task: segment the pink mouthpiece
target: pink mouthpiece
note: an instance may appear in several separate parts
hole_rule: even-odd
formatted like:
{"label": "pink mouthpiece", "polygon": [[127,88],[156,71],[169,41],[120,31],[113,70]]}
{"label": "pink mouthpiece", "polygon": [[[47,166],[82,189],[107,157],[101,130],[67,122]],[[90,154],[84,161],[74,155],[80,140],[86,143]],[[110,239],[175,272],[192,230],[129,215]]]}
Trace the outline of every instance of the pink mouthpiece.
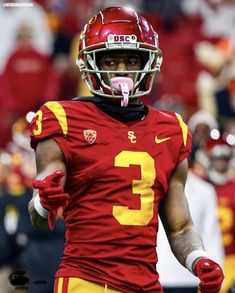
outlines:
{"label": "pink mouthpiece", "polygon": [[127,107],[129,99],[129,94],[130,92],[133,88],[134,84],[132,79],[127,77],[115,77],[111,79],[112,86],[115,92],[117,93],[121,93],[123,97],[121,101],[121,106],[126,107]]}

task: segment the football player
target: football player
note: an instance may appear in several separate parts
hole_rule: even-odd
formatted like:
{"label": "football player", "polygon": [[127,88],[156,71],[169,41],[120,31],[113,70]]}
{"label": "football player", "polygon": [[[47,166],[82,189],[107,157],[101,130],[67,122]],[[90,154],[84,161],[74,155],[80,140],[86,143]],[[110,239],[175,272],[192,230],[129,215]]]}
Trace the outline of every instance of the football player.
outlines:
{"label": "football player", "polygon": [[230,162],[234,156],[233,147],[225,140],[233,135],[227,135],[224,133],[220,138],[216,140],[210,139],[207,144],[207,148],[206,153],[208,156],[209,161],[208,168],[208,179],[214,186],[216,190],[218,199],[219,209],[218,213],[219,215],[225,253],[225,257],[224,270],[225,278],[223,286],[221,293],[229,292],[229,288],[231,288],[235,281],[235,210],[235,180],[230,175]]}
{"label": "football player", "polygon": [[157,256],[155,250],[158,225],[158,213],[160,213],[171,247],[178,260],[200,279],[200,292],[219,292],[223,279],[223,272],[219,265],[210,258],[204,249],[201,238],[192,222],[184,192],[184,186],[187,175],[187,157],[190,152],[191,136],[187,126],[178,113],[156,110],[141,103],[140,98],[150,92],[155,74],[161,69],[162,57],[158,42],[158,36],[146,19],[130,8],[112,7],[99,12],[85,26],[80,38],[79,53],[77,63],[84,79],[94,96],[85,98],[76,98],[72,101],[48,102],[40,108],[31,124],[31,144],[36,153],[37,175],[34,181],[35,194],[29,205],[29,210],[32,222],[37,228],[53,228],[57,212],[60,207],[64,208],[63,214],[66,227],[66,242],[60,266],[56,274],[54,291],[59,293],[88,292],[163,292],[159,282],[156,268]]}

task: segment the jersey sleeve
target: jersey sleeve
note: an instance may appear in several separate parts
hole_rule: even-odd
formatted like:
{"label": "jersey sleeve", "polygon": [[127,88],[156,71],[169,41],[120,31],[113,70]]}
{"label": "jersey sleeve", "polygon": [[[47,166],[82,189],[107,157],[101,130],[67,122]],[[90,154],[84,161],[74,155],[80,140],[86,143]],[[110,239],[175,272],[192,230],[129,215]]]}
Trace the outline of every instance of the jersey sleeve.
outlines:
{"label": "jersey sleeve", "polygon": [[192,135],[190,130],[187,125],[184,121],[182,117],[177,113],[175,113],[177,119],[181,130],[182,140],[182,145],[179,153],[178,160],[177,164],[181,163],[191,152],[192,144]]}
{"label": "jersey sleeve", "polygon": [[59,145],[63,152],[67,161],[68,157],[69,159],[69,155],[67,147],[68,125],[67,116],[64,108],[62,104],[58,102],[47,102],[37,111],[30,125],[30,136],[31,142],[30,142],[32,149],[36,149],[38,143],[43,140],[51,138],[55,140]]}

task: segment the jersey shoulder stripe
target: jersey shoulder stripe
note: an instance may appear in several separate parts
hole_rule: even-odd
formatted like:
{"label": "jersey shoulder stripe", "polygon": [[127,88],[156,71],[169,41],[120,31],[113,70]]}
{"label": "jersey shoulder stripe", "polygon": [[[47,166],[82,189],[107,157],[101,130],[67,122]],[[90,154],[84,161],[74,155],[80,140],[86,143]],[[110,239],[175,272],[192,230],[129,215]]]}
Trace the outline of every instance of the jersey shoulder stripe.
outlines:
{"label": "jersey shoulder stripe", "polygon": [[182,130],[182,133],[184,146],[186,146],[187,142],[188,134],[188,127],[181,116],[182,115],[180,115],[177,113],[175,113],[177,119]]}
{"label": "jersey shoulder stripe", "polygon": [[55,116],[58,121],[58,122],[61,127],[63,134],[66,136],[68,132],[68,126],[66,113],[62,105],[58,102],[52,102],[54,101],[45,103],[45,105]]}

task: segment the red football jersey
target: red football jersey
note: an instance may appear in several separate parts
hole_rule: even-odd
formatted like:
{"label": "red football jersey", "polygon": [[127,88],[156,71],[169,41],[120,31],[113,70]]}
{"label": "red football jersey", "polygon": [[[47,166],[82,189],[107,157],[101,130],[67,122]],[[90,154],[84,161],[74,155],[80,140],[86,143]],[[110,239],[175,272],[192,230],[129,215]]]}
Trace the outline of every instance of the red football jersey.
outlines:
{"label": "red football jersey", "polygon": [[186,125],[179,114],[167,111],[161,111],[148,107],[148,113],[143,120],[127,123],[120,122],[102,111],[94,104],[90,102],[70,101],[62,102],[47,102],[37,113],[31,125],[31,144],[34,149],[39,141],[46,138],[53,138],[59,145],[64,154],[67,165],[67,177],[65,190],[70,196],[70,201],[64,212],[64,216],[66,228],[66,243],[63,256],[56,277],[78,277],[91,281],[107,284],[123,292],[162,292],[156,269],[157,256],[156,251],[156,240],[158,225],[158,205],[168,188],[168,180],[175,167],[188,156],[191,146],[191,136]]}
{"label": "red football jersey", "polygon": [[219,215],[221,228],[222,232],[223,240],[225,251],[225,255],[228,255],[235,254],[235,181],[232,181],[232,180],[222,185],[219,185],[215,186],[216,192],[217,192],[219,207]]}

